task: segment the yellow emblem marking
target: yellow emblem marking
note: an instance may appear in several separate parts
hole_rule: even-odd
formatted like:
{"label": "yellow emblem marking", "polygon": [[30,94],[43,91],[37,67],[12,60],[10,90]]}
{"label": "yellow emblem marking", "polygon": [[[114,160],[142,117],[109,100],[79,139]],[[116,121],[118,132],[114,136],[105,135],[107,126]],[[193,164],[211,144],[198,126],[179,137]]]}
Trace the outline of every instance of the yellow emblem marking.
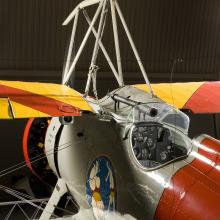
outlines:
{"label": "yellow emblem marking", "polygon": [[97,202],[102,201],[102,199],[100,193],[96,192],[94,192],[93,195],[94,200]]}

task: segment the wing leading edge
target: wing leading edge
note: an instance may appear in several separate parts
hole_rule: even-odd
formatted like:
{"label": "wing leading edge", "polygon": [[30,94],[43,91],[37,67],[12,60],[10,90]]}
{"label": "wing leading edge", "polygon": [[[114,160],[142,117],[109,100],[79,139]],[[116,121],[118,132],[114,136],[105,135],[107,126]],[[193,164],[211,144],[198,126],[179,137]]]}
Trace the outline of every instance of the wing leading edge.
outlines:
{"label": "wing leading edge", "polygon": [[[207,113],[220,113],[220,82],[216,81],[217,82],[200,82],[178,83],[171,83],[151,84],[155,95],[161,99],[169,104],[174,106],[179,109],[186,109],[190,110],[194,113],[200,114]],[[143,84],[138,84],[133,86],[141,90],[148,92],[147,86]]]}
{"label": "wing leading edge", "polygon": [[93,110],[81,94],[74,90],[64,85],[45,83],[20,82],[12,81],[0,81],[0,119],[22,118],[45,117],[68,116],[80,116],[82,111],[88,111],[93,112]]}

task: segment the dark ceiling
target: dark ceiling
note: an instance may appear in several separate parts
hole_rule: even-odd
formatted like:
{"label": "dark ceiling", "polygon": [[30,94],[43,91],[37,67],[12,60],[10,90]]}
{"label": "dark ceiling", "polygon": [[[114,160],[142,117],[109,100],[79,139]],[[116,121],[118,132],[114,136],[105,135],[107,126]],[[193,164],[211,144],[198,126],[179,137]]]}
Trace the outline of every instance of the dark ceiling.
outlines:
{"label": "dark ceiling", "polygon": [[[179,58],[183,59],[183,63],[177,63],[175,67],[173,81],[186,81],[215,80],[219,78],[220,8],[220,0],[214,0],[210,1],[204,0],[142,0],[134,1],[118,0],[133,36],[142,59],[152,81],[170,81],[170,72],[174,61]],[[63,27],[61,24],[79,1],[68,0],[0,0],[0,78],[5,79],[48,81],[60,81],[61,77],[63,59],[69,37],[71,27]],[[141,78],[136,73],[139,71],[129,50],[127,41],[120,31],[120,38],[123,64],[123,70],[127,75],[129,80],[139,81]],[[84,78],[87,72],[91,51],[86,49],[76,70],[78,79]],[[113,50],[113,42],[108,33],[111,31],[109,23],[106,27],[108,29],[103,40],[110,53],[114,55]],[[81,21],[78,27],[79,34],[76,41],[76,50],[79,45],[79,41],[83,36],[87,27],[86,23]],[[107,64],[100,57],[100,77],[108,78],[107,76],[109,69]]]}

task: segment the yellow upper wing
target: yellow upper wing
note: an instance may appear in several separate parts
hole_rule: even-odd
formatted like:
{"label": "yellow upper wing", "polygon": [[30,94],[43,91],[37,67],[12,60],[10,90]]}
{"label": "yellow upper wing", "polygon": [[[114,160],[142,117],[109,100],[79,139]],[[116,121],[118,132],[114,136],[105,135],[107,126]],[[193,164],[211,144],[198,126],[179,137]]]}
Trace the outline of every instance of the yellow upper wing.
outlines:
{"label": "yellow upper wing", "polygon": [[[190,110],[195,113],[220,113],[220,81],[214,82],[200,82],[178,83],[171,83],[151,84],[155,95],[162,99],[164,101],[180,109],[186,109]],[[146,85],[142,84],[137,85],[133,86],[144,91],[149,92]]]}
{"label": "yellow upper wing", "polygon": [[80,93],[64,85],[45,83],[19,82],[11,81],[0,81],[0,119],[21,118],[41,117],[64,116],[79,116],[81,113],[81,111],[93,111],[87,102]]}
{"label": "yellow upper wing", "polygon": [[[153,84],[151,85],[155,95],[164,101],[171,105],[173,105],[177,108],[181,109],[183,108],[185,104],[189,99],[195,92],[200,86],[204,84],[204,82],[190,82],[188,83],[163,83]],[[148,87],[144,84],[138,84],[133,86],[144,91],[149,92]]]}

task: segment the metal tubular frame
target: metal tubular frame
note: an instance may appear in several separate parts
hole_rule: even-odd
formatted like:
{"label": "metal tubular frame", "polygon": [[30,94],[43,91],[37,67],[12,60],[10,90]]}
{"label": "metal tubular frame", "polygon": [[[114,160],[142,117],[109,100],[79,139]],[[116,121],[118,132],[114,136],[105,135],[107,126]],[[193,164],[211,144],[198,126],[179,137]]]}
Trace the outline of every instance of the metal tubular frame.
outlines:
{"label": "metal tubular frame", "polygon": [[[115,67],[112,62],[110,57],[109,57],[108,53],[105,48],[101,40],[99,41],[99,45],[111,69],[118,83],[119,84],[120,84],[119,82],[120,80],[116,69],[115,68]],[[86,11],[84,9],[83,13],[88,24],[89,25],[91,24],[91,20],[88,15]],[[93,26],[92,31],[93,33],[96,38],[97,33],[94,27]]]}
{"label": "metal tubular frame", "polygon": [[106,7],[107,0],[104,0],[102,11],[100,20],[99,24],[98,33],[96,36],[96,40],[93,52],[91,63],[91,65],[95,65],[96,63],[97,58],[98,54],[99,46],[99,42],[101,38],[102,30],[103,26],[104,18]]}
{"label": "metal tubular frame", "polygon": [[153,91],[151,85],[144,67],[137,50],[133,40],[131,36],[130,32],[126,23],[123,15],[117,2],[116,0],[115,2],[115,6],[118,13],[120,19],[124,28],[129,41],[135,56],[141,71],[146,83],[149,88],[150,92],[152,95],[153,97]]}
{"label": "metal tubular frame", "polygon": [[98,3],[102,2],[104,0],[85,0],[83,1],[76,6],[76,7],[66,19],[63,23],[64,26],[69,24],[69,23],[75,16],[78,10],[83,9],[89,6],[91,6]]}
{"label": "metal tubular frame", "polygon": [[[89,72],[87,81],[85,91],[86,96],[89,92],[92,76],[94,67],[96,64],[97,59],[98,55],[99,47],[99,42],[101,38],[103,26],[105,15],[106,6],[107,0],[104,0],[102,8],[102,11],[100,20],[98,30],[98,32],[96,36],[96,39],[93,51],[93,53],[90,66],[90,70]],[[92,88],[95,89],[96,91],[96,88]]]}
{"label": "metal tubular frame", "polygon": [[[140,69],[147,86],[153,97],[153,91],[148,78],[147,73],[141,60],[139,54],[132,38],[129,30],[123,15],[119,6],[117,0],[85,0],[79,4],[71,13],[64,22],[63,25],[66,25],[75,17],[73,28],[73,31],[70,44],[69,53],[71,53],[72,49],[72,38],[74,41],[75,35],[75,31],[74,27],[78,21],[78,14],[81,9],[83,9],[83,13],[86,20],[89,25],[87,32],[71,65],[68,71],[68,73],[65,69],[65,76],[63,80],[63,84],[67,84],[77,63],[82,52],[89,37],[91,32],[92,32],[96,39],[91,62],[91,67],[95,65],[98,53],[100,47],[114,75],[120,87],[124,85],[123,76],[122,66],[121,61],[120,46],[119,42],[117,22],[116,11],[118,15],[129,41],[131,47]],[[107,2],[110,2],[112,20],[115,48],[117,63],[118,73],[116,70],[101,40],[102,36],[101,31],[103,25],[103,21]],[[84,9],[87,7],[99,3],[98,8],[91,22],[90,18]],[[91,75],[89,71],[86,87],[85,90],[85,94],[88,94],[89,89],[91,82]],[[94,25],[99,16],[101,10],[102,8],[99,24],[98,32],[95,30]],[[67,62],[67,69],[70,64]],[[72,56],[68,54],[68,58]]]}
{"label": "metal tubular frame", "polygon": [[112,19],[113,31],[114,35],[115,47],[116,55],[118,70],[120,81],[120,86],[123,86],[124,84],[123,79],[122,66],[121,62],[120,47],[118,35],[117,21],[116,17],[114,0],[110,0],[111,9]]}
{"label": "metal tubular frame", "polygon": [[75,16],[75,17],[72,30],[71,38],[69,47],[68,54],[66,62],[66,64],[63,77],[62,81],[64,81],[65,78],[69,70],[71,58],[72,53],[73,49],[74,42],[76,33],[76,30],[78,22],[79,10],[78,10]]}
{"label": "metal tubular frame", "polygon": [[85,35],[83,40],[74,59],[74,60],[67,74],[64,79],[63,84],[67,84],[76,65],[83,50],[89,37],[92,30],[92,28],[94,25],[98,17],[102,7],[103,3],[103,2],[104,1],[100,2],[98,9],[97,9],[90,26],[87,31],[86,35]]}

